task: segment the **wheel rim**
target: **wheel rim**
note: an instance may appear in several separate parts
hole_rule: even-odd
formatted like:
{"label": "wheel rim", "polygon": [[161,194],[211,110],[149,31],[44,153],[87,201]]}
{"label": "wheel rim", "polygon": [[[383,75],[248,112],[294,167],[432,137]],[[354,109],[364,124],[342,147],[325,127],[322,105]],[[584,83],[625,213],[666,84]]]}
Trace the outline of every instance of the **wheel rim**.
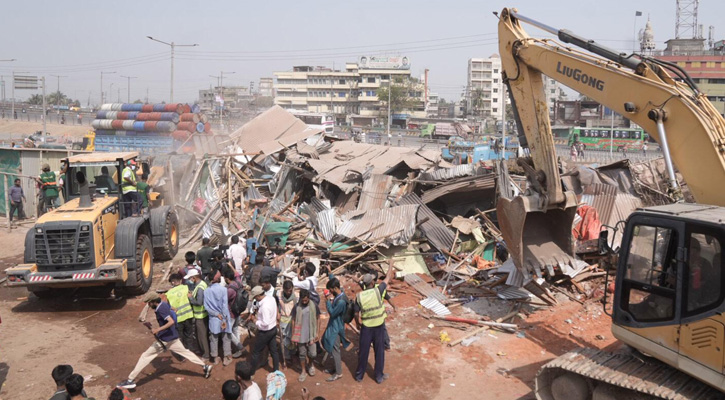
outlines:
{"label": "wheel rim", "polygon": [[170,244],[172,247],[176,246],[177,242],[177,228],[175,224],[172,224],[171,228],[170,239]]}
{"label": "wheel rim", "polygon": [[149,251],[145,249],[142,258],[142,271],[145,278],[149,276],[150,276],[151,266],[151,256]]}

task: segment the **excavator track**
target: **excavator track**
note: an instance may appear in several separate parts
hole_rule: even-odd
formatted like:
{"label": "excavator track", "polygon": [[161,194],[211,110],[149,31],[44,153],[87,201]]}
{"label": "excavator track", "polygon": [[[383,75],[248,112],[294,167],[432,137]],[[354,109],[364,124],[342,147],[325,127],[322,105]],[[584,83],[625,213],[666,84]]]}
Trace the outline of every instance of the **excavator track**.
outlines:
{"label": "excavator track", "polygon": [[536,378],[536,396],[538,400],[585,399],[601,400],[606,399],[655,399],[690,400],[723,399],[725,394],[706,384],[657,360],[644,358],[635,354],[619,354],[588,348],[583,348],[565,354],[551,361],[542,367]]}

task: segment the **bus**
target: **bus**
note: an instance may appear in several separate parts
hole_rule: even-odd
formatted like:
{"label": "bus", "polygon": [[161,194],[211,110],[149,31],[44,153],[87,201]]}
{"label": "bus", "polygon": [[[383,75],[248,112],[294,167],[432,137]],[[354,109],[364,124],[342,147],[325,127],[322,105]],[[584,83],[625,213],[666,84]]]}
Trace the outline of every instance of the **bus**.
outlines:
{"label": "bus", "polygon": [[334,131],[334,119],[332,115],[323,113],[312,113],[308,112],[300,111],[289,110],[290,112],[309,126],[315,128],[322,130],[326,134],[332,134]]}
{"label": "bus", "polygon": [[624,149],[634,149],[641,150],[642,146],[649,138],[648,134],[644,132],[641,128],[616,128],[612,130],[611,128],[600,128],[572,127],[569,132],[568,139],[568,146],[572,146],[575,142],[579,142],[585,145],[587,149],[596,149],[609,150],[610,146],[613,146],[613,150]]}

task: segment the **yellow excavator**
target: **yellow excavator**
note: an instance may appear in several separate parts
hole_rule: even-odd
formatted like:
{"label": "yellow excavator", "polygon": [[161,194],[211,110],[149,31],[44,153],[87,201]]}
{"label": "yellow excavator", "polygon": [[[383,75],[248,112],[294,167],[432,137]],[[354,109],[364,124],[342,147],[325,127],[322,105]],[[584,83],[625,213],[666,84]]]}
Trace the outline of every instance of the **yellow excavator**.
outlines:
{"label": "yellow excavator", "polygon": [[[639,209],[626,220],[620,247],[617,251],[609,249],[607,230],[600,237],[601,246],[611,251],[617,261],[612,313],[612,335],[638,351],[611,353],[594,349],[582,349],[562,355],[543,366],[536,378],[536,395],[539,400],[630,399],[725,399],[725,275],[723,271],[722,249],[725,235],[725,121],[684,70],[677,65],[648,56],[623,54],[564,30],[560,30],[521,15],[514,9],[504,9],[498,16],[499,45],[504,81],[509,90],[522,142],[526,142],[532,157],[518,160],[527,174],[528,190],[521,196],[498,199],[497,212],[503,235],[515,265],[526,276],[540,275],[536,271],[558,269],[574,260],[572,223],[577,204],[575,194],[562,187],[543,86],[543,74],[597,101],[640,125],[663,149],[671,196],[681,198],[674,167],[680,171],[697,203],[682,203]],[[558,40],[532,38],[523,30],[521,23],[530,24],[556,36]]]}

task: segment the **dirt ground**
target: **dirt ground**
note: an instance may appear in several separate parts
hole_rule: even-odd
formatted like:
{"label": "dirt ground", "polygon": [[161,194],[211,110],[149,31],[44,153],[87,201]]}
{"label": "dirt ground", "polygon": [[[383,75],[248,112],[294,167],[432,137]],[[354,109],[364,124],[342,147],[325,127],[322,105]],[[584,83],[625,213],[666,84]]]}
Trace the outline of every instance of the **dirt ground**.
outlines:
{"label": "dirt ground", "polygon": [[[517,335],[488,330],[469,346],[450,347],[439,339],[443,330],[453,341],[471,330],[463,331],[420,316],[424,311],[413,299],[402,296],[393,300],[399,308],[387,322],[393,348],[386,355],[386,371],[391,378],[380,386],[372,378],[372,354],[366,378],[359,384],[351,377],[357,363],[355,352],[343,352],[344,378],[332,383],[325,382],[326,375],[321,372],[302,383],[297,382],[300,367],[295,363],[285,372],[288,380],[286,399],[298,399],[302,387],[308,388],[313,396],[319,395],[329,399],[533,399],[533,380],[539,367],[551,359],[572,349],[583,346],[615,349],[618,345],[611,336],[609,317],[604,314],[599,303],[580,304],[567,301],[554,308],[542,308],[528,315],[523,311],[512,321],[522,327]],[[54,300],[40,300],[23,289],[2,286],[0,290],[0,344],[0,400],[38,400],[50,398],[55,389],[50,373],[55,364],[68,363],[86,378],[86,388],[89,396],[104,400],[114,385],[124,379],[133,367],[139,356],[154,340],[137,320],[144,305],[139,298],[115,300],[95,297],[91,292],[77,292],[71,296]],[[198,367],[188,362],[179,362],[167,353],[155,360],[138,378],[138,386],[132,393],[133,399],[183,399],[220,398],[221,384],[233,377],[234,364],[226,367],[215,366],[209,380],[204,379]],[[0,243],[8,243],[0,251],[0,269],[4,270],[22,261],[22,245],[26,227],[9,232],[4,228],[0,229]],[[480,299],[475,303],[453,308],[454,314],[466,316],[484,310],[494,319],[510,311],[514,303],[493,299]],[[259,371],[254,379],[264,391],[266,371]],[[159,283],[164,265],[158,262],[155,266],[155,285]],[[357,336],[348,330],[348,338],[357,343]]]}

